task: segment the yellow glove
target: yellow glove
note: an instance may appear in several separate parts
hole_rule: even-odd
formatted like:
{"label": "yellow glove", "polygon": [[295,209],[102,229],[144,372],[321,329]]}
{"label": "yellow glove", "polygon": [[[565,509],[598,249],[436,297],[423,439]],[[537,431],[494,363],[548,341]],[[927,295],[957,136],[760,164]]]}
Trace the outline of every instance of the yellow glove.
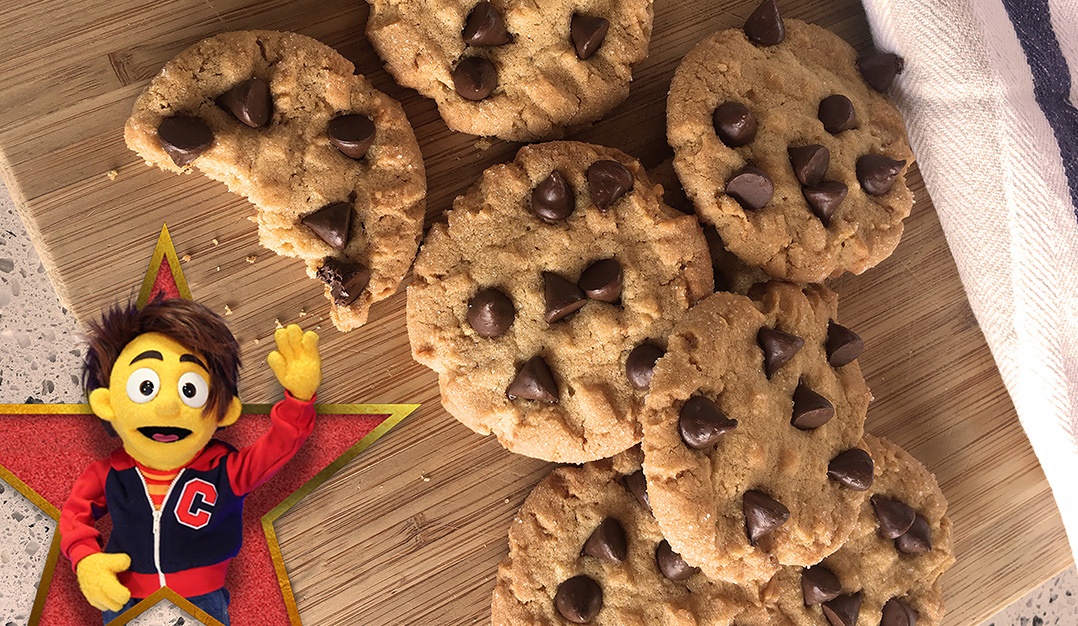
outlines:
{"label": "yellow glove", "polygon": [[313,397],[321,381],[321,362],[318,350],[319,335],[312,331],[303,332],[298,325],[292,324],[286,327],[277,329],[275,336],[277,349],[269,354],[267,362],[280,384],[297,399],[307,401]]}
{"label": "yellow glove", "polygon": [[76,572],[81,591],[91,605],[98,610],[119,611],[131,596],[130,592],[118,579],[117,574],[127,570],[131,565],[130,557],[123,553],[101,553],[90,554],[77,563]]}

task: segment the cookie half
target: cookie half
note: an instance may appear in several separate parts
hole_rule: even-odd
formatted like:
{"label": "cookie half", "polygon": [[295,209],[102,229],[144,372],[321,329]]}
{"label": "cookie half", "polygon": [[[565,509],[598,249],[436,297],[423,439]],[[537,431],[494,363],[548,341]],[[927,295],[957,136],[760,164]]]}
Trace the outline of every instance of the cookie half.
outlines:
{"label": "cookie half", "polygon": [[497,136],[506,140],[531,141],[560,137],[566,127],[580,126],[598,119],[627,97],[633,66],[646,58],[653,22],[652,0],[596,0],[585,4],[566,2],[419,0],[400,2],[389,0],[368,0],[371,6],[366,33],[396,81],[436,101],[441,115],[451,129],[482,136]]}
{"label": "cookie half", "polygon": [[394,293],[414,257],[422,231],[426,186],[423,161],[412,129],[398,102],[373,88],[348,60],[326,45],[303,35],[271,31],[243,31],[219,34],[191,46],[165,65],[137,100],[125,128],[126,144],[150,164],[171,172],[200,171],[256,204],[261,244],[277,253],[305,260],[309,275],[323,279],[334,325],[345,331],[365,323],[370,304]]}
{"label": "cookie half", "polygon": [[[667,354],[657,363],[644,418],[644,465],[650,502],[665,536],[679,553],[713,579],[742,583],[767,580],[783,565],[811,565],[838,549],[850,535],[872,479],[872,460],[860,446],[870,394],[855,360],[861,340],[834,322],[837,300],[834,294],[818,284],[803,288],[775,281],[753,290],[753,298],[718,292],[698,304],[685,315],[670,335]],[[829,470],[837,463],[844,468],[838,477]]]}
{"label": "cookie half", "polygon": [[555,142],[523,147],[513,162],[489,168],[468,192],[457,198],[445,224],[433,225],[416,260],[413,283],[408,287],[407,322],[413,358],[438,372],[443,406],[459,420],[480,434],[494,433],[505,447],[517,453],[553,461],[578,463],[610,456],[637,444],[641,435],[638,420],[654,363],[665,347],[665,337],[681,314],[713,289],[706,244],[697,221],[666,206],[638,162],[617,150],[575,142]]}
{"label": "cookie half", "polygon": [[675,153],[674,166],[702,221],[715,225],[728,250],[750,265],[760,267],[770,275],[796,282],[816,282],[848,272],[858,274],[886,259],[897,246],[912,205],[912,195],[905,182],[905,173],[913,158],[900,114],[887,97],[869,86],[855,67],[856,53],[844,40],[823,28],[792,19],[782,20],[774,13],[785,34],[777,44],[761,45],[745,34],[760,35],[750,26],[718,32],[700,42],[687,54],[676,71],[668,94],[667,137]]}
{"label": "cookie half", "polygon": [[785,568],[775,577],[778,593],[774,609],[791,622],[800,626],[826,626],[838,619],[840,624],[883,624],[887,626],[934,626],[941,623],[944,611],[940,576],[954,563],[950,521],[946,514],[947,503],[933,475],[906,451],[889,441],[865,435],[865,446],[875,460],[876,478],[869,492],[872,496],[862,505],[856,529],[843,547],[820,564],[809,568]]}
{"label": "cookie half", "polygon": [[638,448],[609,459],[555,470],[536,486],[515,517],[509,531],[509,554],[500,564],[492,602],[493,626],[587,624],[599,626],[672,626],[676,625],[725,626],[732,624],[768,623],[756,592],[710,581],[670,551],[646,505],[625,485],[641,468]]}

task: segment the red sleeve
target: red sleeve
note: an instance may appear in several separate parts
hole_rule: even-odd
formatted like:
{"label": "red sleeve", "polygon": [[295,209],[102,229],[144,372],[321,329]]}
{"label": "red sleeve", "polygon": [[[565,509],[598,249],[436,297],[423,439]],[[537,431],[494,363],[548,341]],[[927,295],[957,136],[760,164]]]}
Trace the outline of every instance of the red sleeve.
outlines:
{"label": "red sleeve", "polygon": [[285,399],[273,406],[270,413],[271,421],[270,429],[253,444],[241,449],[228,457],[226,468],[234,494],[245,495],[267,481],[296,454],[313,430],[315,414],[315,398],[305,402],[295,398],[286,391]]}
{"label": "red sleeve", "polygon": [[110,459],[106,458],[98,461],[89,466],[76,481],[68,498],[62,508],[59,527],[61,538],[61,551],[71,562],[74,569],[82,558],[101,551],[101,536],[93,523],[106,512],[105,483],[110,467]]}

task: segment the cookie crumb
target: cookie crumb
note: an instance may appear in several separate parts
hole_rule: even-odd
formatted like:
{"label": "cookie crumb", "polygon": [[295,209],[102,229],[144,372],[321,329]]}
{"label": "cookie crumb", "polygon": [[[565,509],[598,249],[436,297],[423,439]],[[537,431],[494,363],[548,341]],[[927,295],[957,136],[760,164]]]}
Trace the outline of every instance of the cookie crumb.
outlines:
{"label": "cookie crumb", "polygon": [[280,319],[275,318],[274,323],[275,323],[275,327],[278,329],[284,328],[283,324],[278,320]]}
{"label": "cookie crumb", "polygon": [[225,305],[224,306],[224,316],[228,316],[232,314],[232,310],[227,304]]}
{"label": "cookie crumb", "polygon": [[253,341],[254,344],[257,345],[260,343],[260,339],[256,338]]}
{"label": "cookie crumb", "polygon": [[255,255],[250,255],[245,258],[246,263],[254,264],[257,260],[257,256]]}
{"label": "cookie crumb", "polygon": [[180,259],[182,263],[188,263],[192,260],[192,256],[189,254],[184,254]]}
{"label": "cookie crumb", "polygon": [[215,267],[215,271],[219,272],[221,271],[221,267],[218,265],[216,266]]}
{"label": "cookie crumb", "polygon": [[481,151],[485,151],[491,148],[494,144],[493,138],[488,137],[480,137],[476,139],[476,140],[474,145],[476,149]]}
{"label": "cookie crumb", "polygon": [[216,238],[212,238],[211,241],[212,245],[215,246],[219,245],[219,240]]}
{"label": "cookie crumb", "polygon": [[302,318],[306,317],[309,314],[304,310],[306,309],[301,309],[299,312],[299,317]]}
{"label": "cookie crumb", "polygon": [[117,179],[118,175],[118,171],[114,169],[111,170],[110,170],[106,173],[106,177],[111,181],[115,181]]}
{"label": "cookie crumb", "polygon": [[431,480],[432,479],[428,476],[424,474],[425,475],[421,475],[420,478],[423,482],[430,482]]}

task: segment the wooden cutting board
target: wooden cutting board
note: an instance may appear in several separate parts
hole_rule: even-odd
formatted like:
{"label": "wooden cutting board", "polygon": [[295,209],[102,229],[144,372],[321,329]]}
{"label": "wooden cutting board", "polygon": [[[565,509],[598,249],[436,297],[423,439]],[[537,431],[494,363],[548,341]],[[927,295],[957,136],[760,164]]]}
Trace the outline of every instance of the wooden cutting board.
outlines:
{"label": "wooden cutting board", "polygon": [[[368,7],[360,0],[44,0],[32,3],[5,2],[0,10],[0,167],[63,303],[81,320],[96,317],[103,306],[135,296],[162,222],[168,222],[194,297],[228,317],[244,349],[243,396],[246,402],[270,402],[281,394],[264,362],[277,320],[322,331],[326,382],[320,396],[330,402],[422,402],[422,408],[279,521],[278,532],[304,621],[308,624],[468,624],[489,622],[489,596],[511,518],[533,484],[550,469],[547,464],[506,453],[494,440],[473,435],[440,408],[435,375],[411,360],[404,325],[404,292],[374,307],[368,326],[344,335],[328,324],[321,286],[306,279],[299,264],[259,249],[250,204],[200,175],[176,176],[145,167],[123,144],[122,127],[137,94],[164,63],[189,44],[220,31],[254,28],[294,30],[336,47],[380,88],[402,101],[420,139],[429,177],[428,221],[442,215],[486,166],[510,159],[518,145],[497,141],[490,146],[446,129],[432,103],[394,84],[362,35]],[[962,290],[930,199],[915,169],[910,180],[918,198],[902,243],[892,258],[861,276],[833,281],[841,297],[840,318],[863,336],[868,347],[860,362],[876,398],[870,409],[867,429],[902,444],[936,473],[950,501],[958,563],[946,577],[947,624],[974,624],[1071,563],[1057,510]],[[637,68],[631,94],[609,117],[574,138],[619,147],[651,166],[670,155],[663,136],[665,93],[678,60],[695,42],[716,29],[741,26],[756,0],[656,0],[651,57]],[[826,26],[863,51],[871,41],[862,8],[855,0],[783,0],[783,14]]]}

